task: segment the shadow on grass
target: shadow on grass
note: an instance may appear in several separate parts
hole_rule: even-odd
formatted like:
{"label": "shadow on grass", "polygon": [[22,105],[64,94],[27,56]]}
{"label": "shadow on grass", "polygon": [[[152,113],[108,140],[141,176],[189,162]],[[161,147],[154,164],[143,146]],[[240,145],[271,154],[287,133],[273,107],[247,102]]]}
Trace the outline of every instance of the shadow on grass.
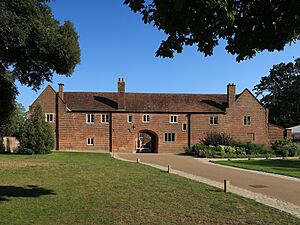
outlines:
{"label": "shadow on grass", "polygon": [[26,187],[8,186],[0,186],[0,202],[3,201],[9,201],[9,199],[7,198],[13,197],[17,198],[18,197],[22,197],[35,198],[44,195],[56,195],[56,194],[53,190],[47,189],[34,185],[27,185]]}

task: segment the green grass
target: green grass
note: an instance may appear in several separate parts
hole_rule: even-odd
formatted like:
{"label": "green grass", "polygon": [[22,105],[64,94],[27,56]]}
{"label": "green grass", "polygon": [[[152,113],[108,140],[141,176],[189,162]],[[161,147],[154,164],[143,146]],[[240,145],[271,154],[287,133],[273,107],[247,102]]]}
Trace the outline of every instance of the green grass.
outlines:
{"label": "green grass", "polygon": [[0,224],[11,225],[40,224],[44,225],[53,224],[112,224],[157,224],[161,225],[168,224],[295,224],[300,224],[300,220],[288,214],[230,193],[223,193],[221,190],[146,166],[139,164],[125,162],[116,160],[105,154],[81,153],[54,153],[49,155],[35,156],[0,155]]}
{"label": "green grass", "polygon": [[300,178],[300,160],[298,159],[283,159],[285,160],[279,159],[271,159],[267,160],[247,160],[219,161],[215,161],[214,163],[230,166],[236,167],[253,170],[261,171],[271,173],[279,174],[288,176]]}

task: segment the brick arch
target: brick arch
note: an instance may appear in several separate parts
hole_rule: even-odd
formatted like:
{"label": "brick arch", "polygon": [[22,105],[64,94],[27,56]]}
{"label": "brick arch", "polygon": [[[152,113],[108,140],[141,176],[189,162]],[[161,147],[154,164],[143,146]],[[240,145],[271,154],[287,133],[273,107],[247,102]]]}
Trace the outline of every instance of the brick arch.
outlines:
{"label": "brick arch", "polygon": [[158,149],[159,145],[159,138],[156,132],[155,132],[151,130],[145,129],[138,131],[138,138],[139,140],[139,135],[142,133],[144,133],[150,136],[151,138],[151,153],[158,153],[159,147]]}

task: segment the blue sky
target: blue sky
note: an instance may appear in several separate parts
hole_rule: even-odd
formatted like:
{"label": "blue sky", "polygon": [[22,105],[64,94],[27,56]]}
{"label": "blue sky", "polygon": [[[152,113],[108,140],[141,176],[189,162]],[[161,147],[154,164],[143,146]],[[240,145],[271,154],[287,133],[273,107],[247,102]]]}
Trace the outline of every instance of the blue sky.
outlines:
{"label": "blue sky", "polygon": [[[65,91],[116,91],[117,77],[124,77],[126,82],[126,91],[131,92],[187,93],[225,93],[227,83],[235,83],[237,87],[239,93],[245,88],[252,90],[254,85],[258,83],[262,75],[267,75],[270,68],[275,64],[292,61],[295,57],[299,56],[300,44],[287,46],[284,52],[261,53],[254,58],[240,63],[236,62],[234,56],[227,54],[222,43],[215,49],[213,57],[204,57],[202,53],[197,52],[195,47],[186,47],[183,53],[178,55],[171,59],[156,58],[155,53],[161,41],[165,37],[164,33],[149,25],[143,23],[140,15],[132,13],[127,6],[123,5],[123,0],[54,0],[51,5],[55,17],[62,22],[66,20],[72,21],[80,37],[81,59],[81,64],[77,66],[72,76],[68,78],[55,75],[51,84],[57,91],[59,83],[65,83]],[[18,84],[19,92],[18,100],[27,108],[49,83],[45,83],[37,93],[29,88]]]}

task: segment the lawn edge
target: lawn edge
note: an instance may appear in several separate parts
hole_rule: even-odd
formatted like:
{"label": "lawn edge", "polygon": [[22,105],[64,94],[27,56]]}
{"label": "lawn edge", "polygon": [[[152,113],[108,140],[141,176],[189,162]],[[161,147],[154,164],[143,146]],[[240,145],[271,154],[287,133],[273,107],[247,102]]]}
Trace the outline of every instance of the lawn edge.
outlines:
{"label": "lawn edge", "polygon": [[[255,193],[245,189],[240,188],[236,186],[231,185],[230,187],[231,193],[233,193],[246,198],[251,199],[257,202],[265,205],[271,207],[275,208],[279,210],[290,214],[300,219],[300,206],[287,202],[273,198],[267,196],[259,193]],[[184,172],[177,170],[172,169],[170,172],[172,174],[178,175],[182,177],[208,185],[221,189],[223,189],[223,183],[212,180],[199,176],[194,175]],[[149,163],[139,162],[141,164],[149,166],[163,171],[167,171],[167,167],[157,165]],[[124,159],[120,157],[117,153],[111,153],[111,157],[115,158],[117,160],[126,161],[124,162],[136,163],[135,161]]]}
{"label": "lawn edge", "polygon": [[249,169],[236,166],[230,165],[225,165],[217,163],[219,162],[226,162],[226,160],[210,160],[210,162],[217,166],[224,167],[228,168],[228,167],[232,169],[240,170],[249,172],[259,174],[276,177],[289,180],[300,182],[300,178],[286,175],[272,172],[262,171],[264,170]]}

